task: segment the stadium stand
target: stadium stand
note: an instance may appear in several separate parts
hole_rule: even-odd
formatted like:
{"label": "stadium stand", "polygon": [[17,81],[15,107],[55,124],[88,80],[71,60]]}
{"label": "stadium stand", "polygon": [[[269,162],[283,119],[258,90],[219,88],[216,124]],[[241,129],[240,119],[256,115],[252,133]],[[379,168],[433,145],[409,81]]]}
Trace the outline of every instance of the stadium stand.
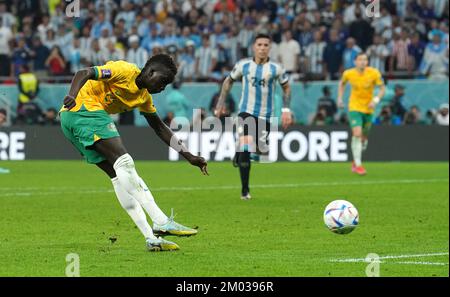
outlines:
{"label": "stadium stand", "polygon": [[[81,68],[102,64],[109,60],[124,59],[141,66],[149,55],[165,51],[175,58],[179,66],[178,80],[188,82],[212,82],[202,87],[211,89],[227,75],[237,60],[251,55],[251,42],[256,32],[270,33],[274,40],[271,58],[288,67],[292,80],[299,90],[302,101],[308,101],[304,112],[297,106],[296,119],[302,123],[307,123],[310,115],[316,113],[316,103],[323,85],[335,85],[329,80],[337,80],[344,69],[352,66],[352,55],[363,50],[368,53],[371,65],[380,69],[387,79],[417,79],[422,87],[424,81],[432,81],[448,92],[449,17],[447,0],[414,0],[404,1],[380,0],[380,16],[372,17],[368,15],[370,1],[347,1],[325,0],[318,1],[252,0],[243,1],[225,0],[214,1],[200,0],[172,0],[156,1],[134,0],[111,0],[79,1],[79,10],[73,8],[70,1],[54,0],[26,1],[0,0],[0,89],[11,102],[17,100],[10,86],[15,84],[22,65],[28,65],[38,77],[42,87],[38,96],[44,102],[42,108],[58,108],[61,96],[67,88],[73,74]],[[419,106],[424,113],[448,101],[448,97],[433,99],[433,107],[416,97],[411,103]],[[181,91],[189,91],[189,97],[195,98],[197,84],[183,84]],[[317,86],[313,94],[308,94],[307,90],[310,85]],[[201,107],[208,109],[206,98]]]}

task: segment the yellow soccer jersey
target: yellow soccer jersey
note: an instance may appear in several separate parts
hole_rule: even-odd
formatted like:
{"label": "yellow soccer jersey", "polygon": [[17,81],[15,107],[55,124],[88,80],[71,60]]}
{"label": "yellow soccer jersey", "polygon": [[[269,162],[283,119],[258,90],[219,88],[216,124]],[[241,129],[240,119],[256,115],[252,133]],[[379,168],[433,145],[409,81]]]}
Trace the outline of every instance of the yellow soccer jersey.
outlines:
{"label": "yellow soccer jersey", "polygon": [[376,69],[371,67],[367,67],[362,74],[355,68],[347,70],[343,73],[342,80],[345,83],[349,82],[351,86],[351,93],[349,101],[349,111],[355,111],[368,114],[372,114],[374,110],[369,108],[369,105],[372,100],[374,96],[374,92],[375,86],[379,86],[383,85],[382,77],[380,72]]}
{"label": "yellow soccer jersey", "polygon": [[[83,108],[89,111],[105,110],[108,114],[114,114],[129,111],[135,108],[139,108],[140,112],[145,113],[153,113],[157,111],[154,106],[152,97],[146,89],[140,89],[136,86],[135,81],[136,77],[140,74],[140,70],[136,65],[123,61],[110,61],[102,66],[93,66],[96,76],[94,80],[88,80],[79,92],[76,98],[76,106],[69,111],[76,112]],[[68,111],[64,107],[60,111]]]}

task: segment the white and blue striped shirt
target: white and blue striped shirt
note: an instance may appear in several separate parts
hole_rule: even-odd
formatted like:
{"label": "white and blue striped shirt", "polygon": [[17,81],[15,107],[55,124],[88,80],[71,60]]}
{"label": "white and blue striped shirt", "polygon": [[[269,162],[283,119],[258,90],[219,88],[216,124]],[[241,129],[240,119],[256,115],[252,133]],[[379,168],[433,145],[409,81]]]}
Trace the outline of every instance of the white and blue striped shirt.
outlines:
{"label": "white and blue striped shirt", "polygon": [[245,59],[238,62],[230,74],[230,78],[235,81],[241,79],[242,79],[242,93],[238,111],[248,113],[256,117],[269,120],[273,113],[276,82],[277,81],[282,85],[288,83],[289,78],[286,72],[279,64],[269,61],[263,64],[256,64],[253,59]]}
{"label": "white and blue striped shirt", "polygon": [[140,47],[136,49],[130,48],[127,53],[126,60],[131,63],[135,64],[140,68],[142,69],[145,65],[149,57],[148,53],[144,48]]}

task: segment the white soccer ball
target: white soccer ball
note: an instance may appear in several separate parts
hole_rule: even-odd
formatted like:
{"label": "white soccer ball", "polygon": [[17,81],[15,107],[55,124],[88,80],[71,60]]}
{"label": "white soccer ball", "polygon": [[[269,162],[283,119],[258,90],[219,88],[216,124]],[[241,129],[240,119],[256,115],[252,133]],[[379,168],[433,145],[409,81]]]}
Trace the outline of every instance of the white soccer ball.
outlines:
{"label": "white soccer ball", "polygon": [[347,234],[351,232],[355,229],[359,222],[359,216],[358,211],[353,204],[347,201],[343,200],[335,200],[328,204],[325,209],[324,214],[324,221],[329,230],[335,233],[340,234]]}

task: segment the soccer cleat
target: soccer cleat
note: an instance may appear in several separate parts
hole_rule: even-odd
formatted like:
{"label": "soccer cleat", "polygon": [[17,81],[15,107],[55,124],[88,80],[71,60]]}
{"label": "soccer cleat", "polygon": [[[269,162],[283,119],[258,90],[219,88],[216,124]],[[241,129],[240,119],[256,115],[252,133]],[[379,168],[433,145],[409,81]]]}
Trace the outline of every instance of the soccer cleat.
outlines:
{"label": "soccer cleat", "polygon": [[179,246],[175,243],[170,241],[168,241],[160,237],[155,239],[149,239],[151,238],[146,239],[146,245],[148,250],[153,252],[162,251],[168,251],[179,250]]}
{"label": "soccer cleat", "polygon": [[247,194],[242,194],[241,197],[242,200],[250,200],[251,198],[251,196],[249,192],[245,193]]}
{"label": "soccer cleat", "polygon": [[356,169],[357,167],[355,163],[356,162],[352,162],[352,168],[351,169],[353,173],[356,173]]}
{"label": "soccer cleat", "polygon": [[354,172],[361,176],[363,176],[367,174],[367,173],[364,167],[363,166],[359,166],[357,167],[356,167]]}
{"label": "soccer cleat", "polygon": [[153,227],[153,231],[155,234],[162,235],[167,235],[186,236],[190,236],[195,235],[199,232],[195,229],[193,229],[182,225],[174,221],[173,208],[172,211],[170,218],[169,218],[167,223],[162,225],[159,225],[155,223]]}

